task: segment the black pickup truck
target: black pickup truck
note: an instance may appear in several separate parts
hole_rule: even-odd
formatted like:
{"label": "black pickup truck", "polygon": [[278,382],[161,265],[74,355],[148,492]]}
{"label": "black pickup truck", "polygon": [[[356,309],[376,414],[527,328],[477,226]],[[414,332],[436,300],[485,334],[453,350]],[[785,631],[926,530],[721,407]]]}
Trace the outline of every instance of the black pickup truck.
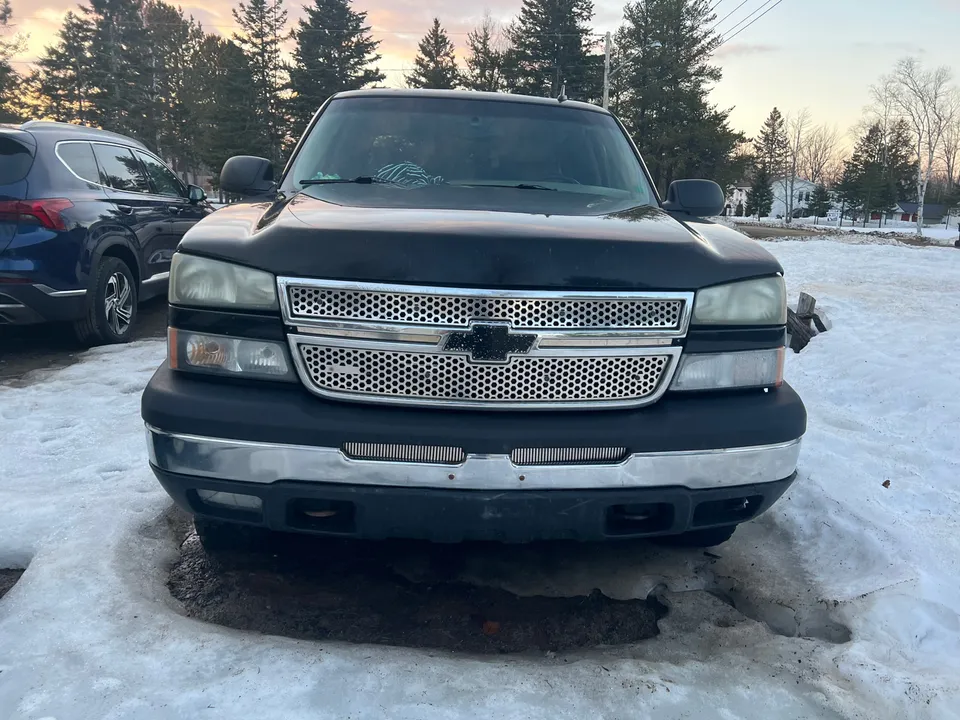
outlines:
{"label": "black pickup truck", "polygon": [[372,538],[405,537],[447,542],[464,540],[609,539],[649,536],[705,546],[721,543],[741,524],[769,508],[793,482],[807,414],[799,397],[782,379],[787,304],[781,266],[766,250],[729,228],[701,219],[720,212],[724,194],[714,182],[677,181],[662,202],[631,139],[614,116],[595,106],[571,101],[473,92],[369,90],[337,94],[318,111],[278,180],[268,160],[234,157],[222,169],[221,187],[254,200],[218,210],[186,233],[171,264],[168,356],[142,395],[152,470],[176,502],[194,515],[201,540],[208,549],[240,548],[270,530]]}

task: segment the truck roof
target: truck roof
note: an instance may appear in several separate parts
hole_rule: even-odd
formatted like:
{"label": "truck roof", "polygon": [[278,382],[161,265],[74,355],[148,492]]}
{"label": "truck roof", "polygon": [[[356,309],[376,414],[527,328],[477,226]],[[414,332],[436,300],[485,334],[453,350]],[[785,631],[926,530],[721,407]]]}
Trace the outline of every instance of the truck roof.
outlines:
{"label": "truck roof", "polygon": [[571,100],[560,101],[556,98],[550,98],[516,94],[465,90],[403,89],[379,88],[348,91],[335,94],[334,98],[373,97],[416,97],[439,98],[453,98],[463,100],[477,100],[533,104],[550,105],[567,108],[574,108],[606,114],[610,113],[599,106],[584,102]]}

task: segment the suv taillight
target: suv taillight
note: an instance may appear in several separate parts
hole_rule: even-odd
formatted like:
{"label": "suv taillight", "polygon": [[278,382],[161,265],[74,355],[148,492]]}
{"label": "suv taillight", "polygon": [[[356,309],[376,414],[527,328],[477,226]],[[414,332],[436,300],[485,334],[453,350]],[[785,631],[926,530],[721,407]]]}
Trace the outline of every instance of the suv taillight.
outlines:
{"label": "suv taillight", "polygon": [[13,222],[21,222],[25,220],[37,222],[45,228],[52,230],[66,230],[65,220],[61,214],[64,210],[75,207],[70,200],[62,198],[47,198],[49,199],[28,200],[0,201],[0,221]]}

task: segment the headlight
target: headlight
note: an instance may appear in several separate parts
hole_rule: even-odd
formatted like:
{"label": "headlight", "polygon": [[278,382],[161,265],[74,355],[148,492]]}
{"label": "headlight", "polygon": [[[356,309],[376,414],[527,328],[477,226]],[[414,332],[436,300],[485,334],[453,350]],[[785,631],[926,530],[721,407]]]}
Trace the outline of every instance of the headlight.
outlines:
{"label": "headlight", "polygon": [[293,381],[294,377],[285,346],[279,343],[263,340],[214,335],[170,328],[168,332],[168,350],[170,367],[174,369],[213,373],[222,375]]}
{"label": "headlight", "polygon": [[270,273],[224,262],[195,256],[176,253],[171,262],[169,289],[169,299],[171,303],[191,306],[218,307],[234,309],[278,309],[278,304],[275,277]]}
{"label": "headlight", "polygon": [[697,292],[694,304],[692,319],[693,325],[785,325],[787,317],[785,284],[782,277],[776,276],[733,283],[704,289]]}
{"label": "headlight", "polygon": [[691,354],[682,356],[680,365],[671,385],[672,390],[687,391],[758,387],[776,387],[782,384],[784,347],[767,350],[709,354]]}

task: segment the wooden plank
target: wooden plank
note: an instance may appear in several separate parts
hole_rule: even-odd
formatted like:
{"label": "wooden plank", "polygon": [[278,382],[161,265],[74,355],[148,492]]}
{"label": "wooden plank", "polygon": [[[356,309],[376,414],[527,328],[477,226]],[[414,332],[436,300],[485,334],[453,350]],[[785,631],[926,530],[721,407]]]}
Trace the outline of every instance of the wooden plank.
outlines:
{"label": "wooden plank", "polygon": [[802,318],[810,319],[813,315],[815,310],[816,300],[809,294],[801,292],[799,296],[796,313]]}
{"label": "wooden plank", "polygon": [[794,352],[799,353],[809,342],[812,336],[812,332],[809,325],[809,321],[800,317],[792,310],[788,308],[787,330],[791,337],[790,346]]}

